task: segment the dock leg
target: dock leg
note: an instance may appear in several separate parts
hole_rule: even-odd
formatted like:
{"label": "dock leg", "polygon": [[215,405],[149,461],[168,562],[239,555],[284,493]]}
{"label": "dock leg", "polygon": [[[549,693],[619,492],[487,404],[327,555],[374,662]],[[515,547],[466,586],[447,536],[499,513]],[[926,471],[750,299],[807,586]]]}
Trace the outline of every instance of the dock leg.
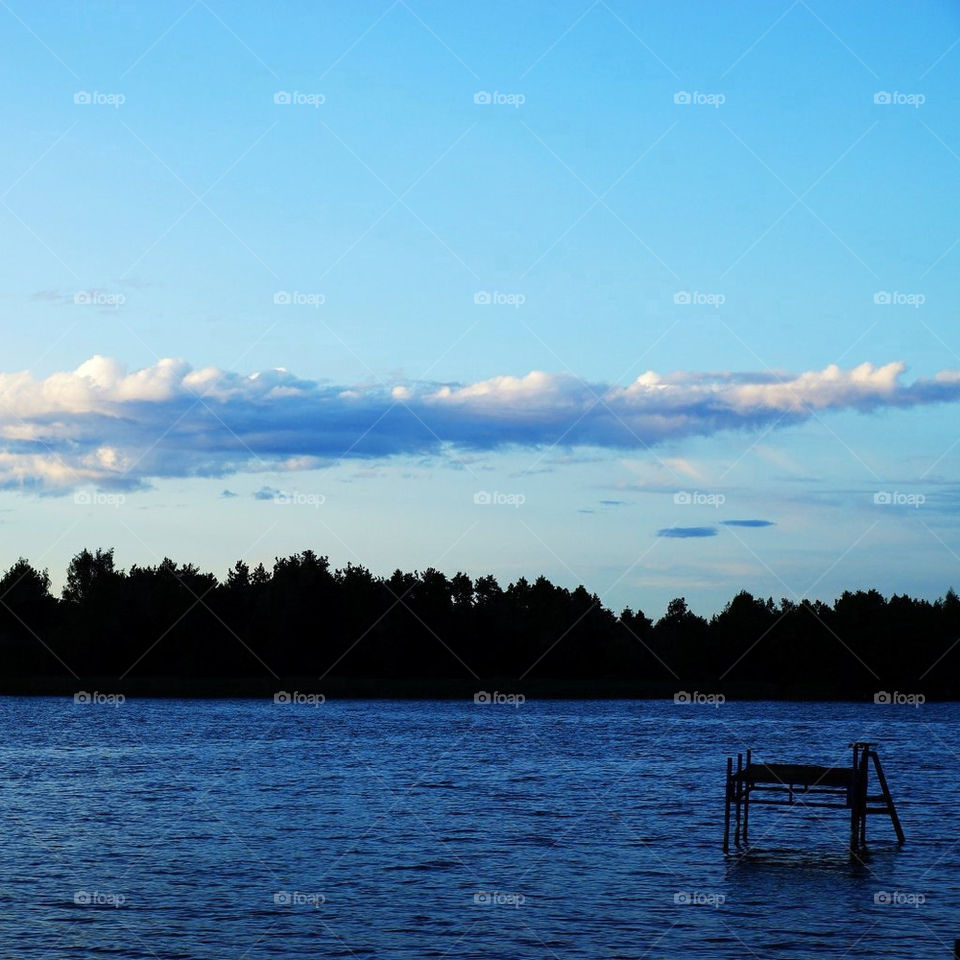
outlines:
{"label": "dock leg", "polygon": [[869,747],[865,747],[861,752],[860,761],[862,772],[859,780],[860,786],[861,815],[860,824],[860,846],[862,850],[866,845],[866,837],[867,809],[869,762],[869,755],[870,751]]}
{"label": "dock leg", "polygon": [[877,752],[871,749],[870,754],[872,756],[874,767],[885,803],[898,839],[898,843],[902,845],[905,841],[904,833],[890,793],[886,779],[878,758]]}
{"label": "dock leg", "polygon": [[857,850],[859,839],[859,817],[860,805],[859,798],[860,794],[859,785],[859,744],[854,743],[853,748],[850,791],[849,799],[850,805],[850,849],[852,853]]}
{"label": "dock leg", "polygon": [[852,775],[853,787],[851,817],[851,849],[856,851],[865,848],[866,838],[867,779],[868,775],[869,747],[864,744],[854,744],[854,767]]}
{"label": "dock leg", "polygon": [[743,765],[743,758],[742,754],[737,754],[737,778],[735,782],[735,819],[734,840],[735,846],[739,849],[741,846],[741,813],[742,791],[742,783],[739,775],[742,773]]}
{"label": "dock leg", "polygon": [[[747,781],[744,786],[744,803],[743,826],[743,841],[745,847],[749,847],[748,833],[750,794],[750,780],[748,774]],[[752,751],[749,748],[746,753],[746,768],[749,772]]]}
{"label": "dock leg", "polygon": [[732,786],[732,758],[728,756],[726,767],[725,792],[725,815],[724,824],[723,851],[728,853],[729,847],[730,819],[731,792]]}

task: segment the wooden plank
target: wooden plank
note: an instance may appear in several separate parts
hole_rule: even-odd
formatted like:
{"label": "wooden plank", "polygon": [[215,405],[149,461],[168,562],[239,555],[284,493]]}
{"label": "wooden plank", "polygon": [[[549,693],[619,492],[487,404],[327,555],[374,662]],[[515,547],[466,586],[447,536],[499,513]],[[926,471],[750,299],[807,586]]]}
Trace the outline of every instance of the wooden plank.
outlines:
{"label": "wooden plank", "polygon": [[804,809],[817,808],[843,810],[849,809],[846,803],[809,802],[802,799],[775,801],[755,798],[750,802],[754,805],[767,806],[783,806]]}
{"label": "wooden plank", "polygon": [[773,783],[787,785],[810,786],[824,786],[842,788],[847,788],[851,782],[851,769],[805,764],[751,764],[736,776],[750,783]]}

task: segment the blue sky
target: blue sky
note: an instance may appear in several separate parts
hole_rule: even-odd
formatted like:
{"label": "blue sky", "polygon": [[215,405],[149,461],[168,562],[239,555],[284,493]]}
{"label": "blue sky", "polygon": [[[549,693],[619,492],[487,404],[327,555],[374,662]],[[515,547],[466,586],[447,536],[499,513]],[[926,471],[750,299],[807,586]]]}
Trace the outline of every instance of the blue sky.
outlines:
{"label": "blue sky", "polygon": [[0,162],[4,329],[0,517],[6,563],[22,553],[59,575],[81,545],[117,545],[120,564],[190,558],[221,574],[240,555],[254,562],[307,547],[387,573],[397,566],[549,577],[657,615],[674,595],[709,613],[741,587],[763,595],[832,597],[846,587],[938,595],[959,580],[957,394],[948,371],[960,369],[956,292],[960,126],[955,95],[960,13],[954,4],[616,4],[601,2],[463,5],[428,3],[184,3],[7,5],[0,13],[6,147]]}

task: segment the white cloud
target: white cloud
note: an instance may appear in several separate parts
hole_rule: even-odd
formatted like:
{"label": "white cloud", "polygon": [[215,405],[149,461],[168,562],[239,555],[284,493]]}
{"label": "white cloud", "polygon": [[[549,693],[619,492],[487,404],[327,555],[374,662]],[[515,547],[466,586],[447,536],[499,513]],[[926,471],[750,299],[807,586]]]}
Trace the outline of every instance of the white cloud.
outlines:
{"label": "white cloud", "polygon": [[[266,469],[303,470],[325,465],[341,458],[371,458],[435,452],[447,445],[463,450],[489,450],[512,445],[600,446],[628,451],[664,441],[722,431],[801,423],[815,412],[851,409],[865,411],[960,400],[960,371],[943,371],[934,378],[903,383],[903,363],[841,369],[835,366],[796,375],[765,373],[645,373],[627,386],[588,383],[571,375],[535,371],[523,376],[499,376],[471,384],[328,385],[300,379],[282,368],[244,375],[211,368],[193,369],[186,361],[169,359],[130,373],[116,360],[96,355],[72,372],[59,372],[39,381],[27,372],[0,373],[0,485],[60,490],[82,483],[137,484],[162,476],[218,475]],[[679,458],[670,464],[696,478],[697,465]]]}

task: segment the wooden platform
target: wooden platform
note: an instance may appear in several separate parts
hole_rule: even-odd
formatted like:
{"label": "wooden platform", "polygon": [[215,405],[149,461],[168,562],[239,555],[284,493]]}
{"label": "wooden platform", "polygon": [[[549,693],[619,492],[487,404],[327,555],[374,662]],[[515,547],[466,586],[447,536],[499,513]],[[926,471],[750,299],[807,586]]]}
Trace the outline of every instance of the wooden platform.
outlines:
{"label": "wooden platform", "polygon": [[[750,807],[757,805],[799,806],[850,810],[850,849],[856,852],[866,845],[866,820],[868,815],[883,814],[889,816],[899,843],[906,841],[874,744],[864,742],[852,743],[852,762],[848,768],[801,763],[753,763],[751,750],[747,750],[745,765],[743,754],[738,755],[735,769],[732,757],[727,760],[723,851],[729,851],[731,816],[734,822],[733,840],[737,849],[748,847]],[[869,794],[869,766],[871,761],[880,793]]]}
{"label": "wooden platform", "polygon": [[809,764],[758,764],[752,763],[738,773],[732,774],[736,779],[753,784],[763,783],[812,787],[816,786],[849,788],[853,780],[852,769],[845,767],[832,767]]}

